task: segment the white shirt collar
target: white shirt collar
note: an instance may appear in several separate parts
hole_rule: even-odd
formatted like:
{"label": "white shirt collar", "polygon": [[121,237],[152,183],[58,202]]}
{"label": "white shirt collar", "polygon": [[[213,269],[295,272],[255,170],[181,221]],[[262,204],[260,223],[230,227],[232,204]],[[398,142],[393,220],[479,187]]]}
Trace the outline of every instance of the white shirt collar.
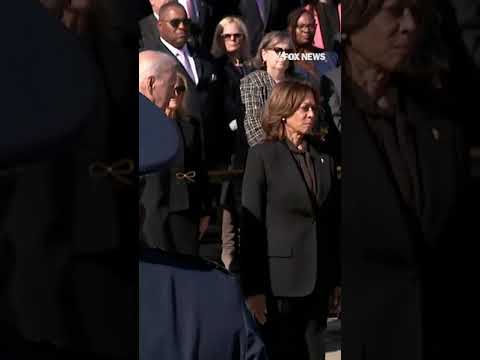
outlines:
{"label": "white shirt collar", "polygon": [[153,12],[153,16],[155,17],[158,22],[159,20],[159,15],[157,13]]}
{"label": "white shirt collar", "polygon": [[178,56],[178,54],[185,54],[186,56],[190,56],[190,54],[186,45],[186,43],[180,50],[169,43],[164,39],[161,36],[160,38],[161,42],[165,45],[170,52],[175,56]]}

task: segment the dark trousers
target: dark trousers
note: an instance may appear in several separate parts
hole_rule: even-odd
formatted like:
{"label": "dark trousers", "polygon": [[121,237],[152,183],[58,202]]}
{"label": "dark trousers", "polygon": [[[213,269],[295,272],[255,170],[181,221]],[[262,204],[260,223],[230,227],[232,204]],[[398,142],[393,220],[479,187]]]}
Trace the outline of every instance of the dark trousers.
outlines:
{"label": "dark trousers", "polygon": [[262,337],[265,343],[268,355],[270,360],[320,360],[324,359],[325,353],[325,348],[323,340],[323,333],[326,327],[328,296],[311,295],[303,298],[284,298],[274,297],[267,300],[267,323],[260,329]]}
{"label": "dark trousers", "polygon": [[171,245],[171,251],[183,254],[192,255],[198,255],[199,249],[199,216],[196,211],[187,210],[179,212],[171,213],[168,216],[168,222],[169,236],[172,242]]}

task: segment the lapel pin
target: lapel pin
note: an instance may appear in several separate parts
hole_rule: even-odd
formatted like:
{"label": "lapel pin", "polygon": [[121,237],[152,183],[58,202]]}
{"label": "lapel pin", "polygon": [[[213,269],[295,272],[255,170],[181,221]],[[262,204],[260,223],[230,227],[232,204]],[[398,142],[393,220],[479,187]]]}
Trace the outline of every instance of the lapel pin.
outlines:
{"label": "lapel pin", "polygon": [[439,139],[440,134],[439,133],[438,129],[434,128],[432,128],[432,134],[435,141],[438,141]]}

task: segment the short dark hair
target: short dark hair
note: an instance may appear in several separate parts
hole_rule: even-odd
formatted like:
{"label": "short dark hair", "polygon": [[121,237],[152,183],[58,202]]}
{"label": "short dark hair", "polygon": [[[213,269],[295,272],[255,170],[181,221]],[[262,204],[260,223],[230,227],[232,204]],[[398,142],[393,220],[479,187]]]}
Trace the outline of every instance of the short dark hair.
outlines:
{"label": "short dark hair", "polygon": [[166,12],[172,8],[177,8],[182,9],[186,14],[186,11],[184,7],[179,3],[176,1],[169,1],[161,6],[159,9],[158,14],[159,19],[162,19]]}

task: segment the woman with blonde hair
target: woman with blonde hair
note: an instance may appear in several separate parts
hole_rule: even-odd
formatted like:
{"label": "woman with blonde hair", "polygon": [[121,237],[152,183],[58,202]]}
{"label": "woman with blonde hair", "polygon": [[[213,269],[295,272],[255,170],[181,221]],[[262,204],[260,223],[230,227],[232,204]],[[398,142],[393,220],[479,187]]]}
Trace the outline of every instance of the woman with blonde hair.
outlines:
{"label": "woman with blonde hair", "polygon": [[168,189],[167,204],[165,208],[168,238],[164,239],[163,250],[193,255],[198,255],[200,238],[204,235],[209,223],[209,203],[206,190],[207,184],[206,170],[201,158],[201,140],[198,120],[185,114],[183,110],[184,106],[184,95],[187,90],[187,80],[181,72],[177,72],[177,78],[174,88],[174,96],[170,99],[165,114],[175,122],[179,139],[179,149],[169,169],[168,177],[165,181],[169,183]]}
{"label": "woman with blonde hair", "polygon": [[[221,122],[218,131],[217,141],[221,143],[224,155],[224,163],[232,169],[243,169],[248,147],[246,140],[243,119],[243,115],[239,89],[241,79],[253,70],[250,55],[249,34],[243,21],[239,17],[229,16],[222,19],[217,26],[211,51],[212,55],[215,59],[216,74],[218,75],[218,84],[221,97],[217,117]],[[224,182],[222,189],[221,204],[223,208],[222,221],[222,259],[225,266],[235,272],[235,252],[238,235],[238,216],[240,200],[238,195],[241,184],[237,178]]]}

